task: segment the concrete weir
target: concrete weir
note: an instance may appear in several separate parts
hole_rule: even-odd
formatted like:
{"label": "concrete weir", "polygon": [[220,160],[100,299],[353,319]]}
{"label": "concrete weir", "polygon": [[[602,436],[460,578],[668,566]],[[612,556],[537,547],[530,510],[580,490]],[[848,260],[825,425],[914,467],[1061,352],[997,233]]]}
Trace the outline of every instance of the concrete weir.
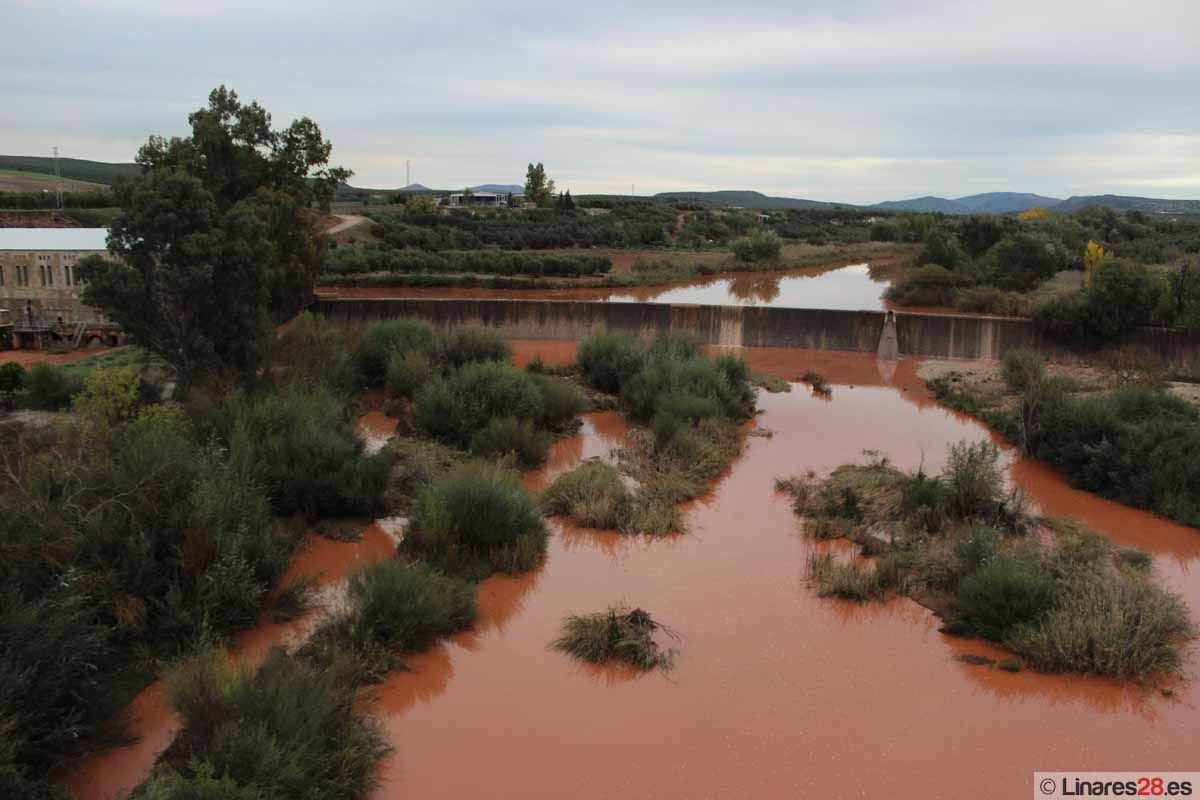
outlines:
{"label": "concrete weir", "polygon": [[[1053,361],[1071,362],[1096,353],[1052,342],[1041,335],[1027,318],[739,306],[539,300],[386,298],[318,298],[310,309],[336,323],[354,325],[404,317],[420,318],[439,328],[478,326],[491,328],[510,338],[576,340],[599,328],[629,332],[647,338],[666,331],[691,331],[711,345],[766,347],[874,352],[887,359],[905,355],[973,359],[998,359],[1014,347],[1031,347]],[[1200,337],[1178,329],[1140,328],[1129,335],[1123,345],[1165,365],[1183,368],[1200,367]]]}

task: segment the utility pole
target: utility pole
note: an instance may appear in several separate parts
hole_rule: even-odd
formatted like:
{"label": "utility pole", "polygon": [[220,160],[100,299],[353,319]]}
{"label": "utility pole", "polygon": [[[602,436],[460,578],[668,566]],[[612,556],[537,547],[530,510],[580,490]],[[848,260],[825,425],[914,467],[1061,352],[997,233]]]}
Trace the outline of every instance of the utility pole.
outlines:
{"label": "utility pole", "polygon": [[56,179],[55,184],[57,207],[60,211],[63,206],[63,202],[61,184],[61,175],[59,161],[59,147],[53,146],[53,153]]}
{"label": "utility pole", "polygon": [[631,183],[631,197],[632,197],[636,196],[635,187],[635,185]]}
{"label": "utility pole", "polygon": [[410,160],[406,160],[406,186],[411,185],[410,166]]}

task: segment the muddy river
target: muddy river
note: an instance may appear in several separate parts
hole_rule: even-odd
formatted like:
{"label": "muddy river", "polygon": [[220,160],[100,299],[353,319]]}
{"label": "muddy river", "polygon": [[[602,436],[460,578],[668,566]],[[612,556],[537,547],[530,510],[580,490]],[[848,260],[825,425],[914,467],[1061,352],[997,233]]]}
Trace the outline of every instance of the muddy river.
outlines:
{"label": "muddy river", "polygon": [[547,290],[500,290],[465,288],[374,287],[370,288],[322,287],[319,293],[326,296],[362,297],[486,298],[584,300],[607,302],[646,302],[684,304],[784,307],[841,310],[877,310],[890,307],[881,296],[904,264],[892,258],[870,263],[814,267],[781,271],[733,273],[689,281],[642,287],[614,288],[570,288]]}
{"label": "muddy river", "polygon": [[[687,506],[688,534],[663,538],[631,537],[576,529],[553,522],[548,556],[541,568],[520,577],[491,577],[478,590],[479,622],[469,630],[408,661],[412,671],[394,674],[377,691],[374,706],[396,752],[384,763],[377,798],[488,797],[564,798],[657,797],[886,797],[1005,798],[1028,795],[1033,770],[1196,769],[1200,741],[1197,681],[1180,681],[1173,696],[1094,678],[1016,673],[965,663],[962,656],[1003,657],[992,645],[942,635],[933,614],[905,599],[866,606],[818,598],[804,580],[806,554],[819,545],[803,538],[786,497],[773,493],[773,478],[860,459],[863,449],[883,450],[901,467],[940,470],[948,443],[990,435],[979,423],[937,407],[915,377],[915,362],[886,366],[863,354],[746,350],[753,366],[792,378],[816,367],[835,384],[830,398],[815,396],[801,383],[785,394],[760,394],[757,424],[775,434],[748,438],[745,452],[709,494]],[[1052,470],[1007,454],[1009,475],[1045,512],[1073,515],[1119,542],[1152,552],[1158,573],[1200,614],[1200,532],[1073,490]],[[640,675],[579,665],[548,649],[565,614],[595,611],[621,601],[644,607],[680,634],[679,655],[672,672]],[[141,780],[175,728],[154,685],[134,703],[141,744],[99,755],[69,777],[79,798],[104,798]],[[331,591],[353,566],[389,556],[393,538],[376,525],[361,542],[349,545],[312,538],[292,566],[292,574],[320,574]],[[525,476],[531,489],[588,457],[607,457],[620,443],[626,427],[617,414],[588,414],[580,435],[558,442],[545,468]],[[247,658],[303,634],[307,621],[248,631],[236,647]],[[518,359],[570,360],[573,343],[517,343]],[[376,416],[364,422],[375,436],[387,426]],[[1196,648],[1185,662],[1195,672]]]}

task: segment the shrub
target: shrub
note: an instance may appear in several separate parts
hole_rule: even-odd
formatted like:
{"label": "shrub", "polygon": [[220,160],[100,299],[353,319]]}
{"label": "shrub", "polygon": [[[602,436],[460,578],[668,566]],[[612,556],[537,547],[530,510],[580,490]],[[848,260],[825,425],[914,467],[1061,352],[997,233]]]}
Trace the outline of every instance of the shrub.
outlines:
{"label": "shrub", "polygon": [[380,386],[385,379],[389,363],[394,354],[414,351],[421,352],[429,349],[434,339],[434,332],[427,324],[411,319],[401,319],[370,324],[363,330],[355,357],[360,378],[366,386]]}
{"label": "shrub", "polygon": [[1030,312],[1030,304],[1027,296],[1017,292],[1006,291],[994,286],[964,286],[955,293],[953,300],[954,307],[961,311],[1011,316],[1028,316]]}
{"label": "shrub", "polygon": [[14,362],[6,362],[0,366],[0,393],[7,395],[11,395],[24,387],[26,378],[26,372],[24,368],[21,364]]}
{"label": "shrub", "polygon": [[1000,288],[1018,291],[1028,291],[1052,277],[1062,267],[1052,246],[1041,237],[1028,234],[1017,234],[1000,240],[987,253],[988,267],[991,282]]}
{"label": "shrub", "polygon": [[414,503],[402,547],[438,567],[469,578],[480,579],[495,571],[515,573],[530,569],[540,560],[545,550],[547,534],[543,521],[532,498],[523,489],[516,475],[500,468],[478,464],[466,464],[452,470],[419,493]]}
{"label": "shrub", "polygon": [[423,565],[407,565],[394,558],[365,567],[352,574],[348,580],[346,608],[319,628],[301,654],[322,664],[335,663],[340,654],[352,654],[369,667],[363,677],[377,678],[394,666],[393,654],[411,654],[425,649],[437,639],[468,628],[475,618],[475,587],[469,582],[449,576]]}
{"label": "shrub", "polygon": [[403,398],[411,398],[418,389],[430,381],[435,373],[425,352],[411,351],[394,353],[389,360],[386,373],[385,384],[388,391],[395,396]]}
{"label": "shrub", "polygon": [[940,225],[931,229],[924,238],[925,245],[918,255],[916,261],[918,265],[934,264],[941,265],[950,270],[957,268],[964,259],[964,254],[956,236],[944,226]]}
{"label": "shrub", "polygon": [[484,428],[492,418],[506,416],[522,421],[540,421],[545,413],[544,399],[534,376],[510,365],[494,362],[473,362],[452,373],[445,380],[437,379],[425,385],[416,394],[415,420],[427,434],[464,448],[468,447],[474,434]]}
{"label": "shrub", "polygon": [[745,262],[758,262],[778,258],[782,248],[782,241],[778,234],[771,230],[756,229],[748,235],[737,239],[732,242],[731,247],[737,260]]}
{"label": "shrub", "polygon": [[961,519],[993,515],[1002,498],[1003,480],[998,466],[999,450],[994,444],[984,441],[974,443],[959,442],[951,445],[948,452],[948,464],[942,475],[942,481],[946,488],[946,500],[951,514]]}
{"label": "shrub", "polygon": [[106,429],[132,418],[138,403],[139,376],[134,369],[126,367],[96,370],[89,373],[85,379],[83,391],[75,395],[72,402],[74,410],[92,425]]}
{"label": "shrub", "polygon": [[584,338],[578,347],[577,360],[586,382],[599,391],[617,394],[625,381],[640,370],[646,356],[646,347],[640,340],[628,334],[600,330]]}
{"label": "shrub", "polygon": [[319,516],[340,516],[367,513],[376,507],[386,484],[392,457],[385,451],[369,456],[365,455],[362,442],[348,423],[335,400],[323,391],[281,393],[236,398],[230,402],[232,429],[229,439],[231,457],[243,473],[250,476],[265,489],[276,512],[284,516],[299,512]]}
{"label": "shrub", "polygon": [[573,427],[578,416],[584,410],[585,402],[580,390],[570,383],[550,376],[530,371],[540,392],[543,403],[543,414],[539,424],[550,431],[567,431]]}
{"label": "shrub", "polygon": [[494,417],[471,437],[469,448],[470,452],[480,457],[497,458],[512,455],[518,464],[526,468],[535,467],[544,461],[552,442],[552,436],[548,433],[535,429],[530,420],[519,420],[513,417]]}
{"label": "shrub", "polygon": [[886,290],[885,295],[888,299],[900,305],[911,306],[948,306],[954,303],[958,290],[967,280],[937,263],[928,263],[913,269]]}
{"label": "shrub", "polygon": [[39,362],[31,367],[26,377],[25,384],[28,405],[32,408],[46,410],[60,410],[70,405],[72,396],[82,390],[82,382],[59,368],[43,362]]}
{"label": "shrub", "polygon": [[455,368],[474,362],[508,362],[512,355],[507,345],[499,335],[491,331],[477,328],[462,328],[449,333],[443,333],[435,337],[431,349],[431,359],[435,362],[448,367]]}
{"label": "shrub", "polygon": [[642,609],[628,610],[624,607],[616,607],[600,613],[570,616],[563,623],[563,635],[551,644],[554,648],[582,660],[597,664],[619,661],[642,670],[667,669],[672,663],[674,652],[661,650],[654,638],[657,632],[671,633]]}
{"label": "shrub", "polygon": [[1055,588],[1053,576],[1033,558],[1004,554],[962,579],[956,596],[954,628],[977,634],[989,639],[1000,641],[1017,626],[1034,620],[1049,609],[1054,600]]}
{"label": "shrub", "polygon": [[[168,696],[184,725],[166,757],[168,767],[191,782],[219,776],[222,783],[253,791],[252,796],[350,798],[363,797],[376,783],[376,764],[389,750],[374,722],[359,708],[356,689],[339,669],[322,669],[274,649],[258,669],[234,666],[223,656],[209,655],[184,664],[168,677]],[[172,774],[156,771],[149,786],[159,788],[173,780]]]}
{"label": "shrub", "polygon": [[1040,670],[1088,672],[1124,678],[1140,677],[1177,669],[1181,663],[1177,643],[1193,634],[1193,629],[1186,606],[1179,598],[1149,584],[1139,576],[1110,568],[1100,570],[1081,570],[1069,576],[1060,588],[1055,605],[1041,618],[1015,627],[1007,642]]}
{"label": "shrub", "polygon": [[[356,353],[352,338],[318,315],[306,311],[299,314],[285,326],[279,336],[271,342],[271,362],[281,370],[286,380],[315,388],[323,387],[340,396],[352,392],[358,379],[355,365]],[[361,343],[356,346],[361,349]]]}
{"label": "shrub", "polygon": [[962,573],[970,575],[987,566],[999,557],[1001,544],[1001,534],[993,528],[985,525],[976,525],[971,527],[955,546],[955,553]]}
{"label": "shrub", "polygon": [[1024,390],[1032,385],[1040,384],[1045,378],[1046,374],[1045,365],[1041,358],[1035,351],[1025,348],[1015,348],[1005,353],[1002,363],[1002,376],[1009,387],[1019,392]]}

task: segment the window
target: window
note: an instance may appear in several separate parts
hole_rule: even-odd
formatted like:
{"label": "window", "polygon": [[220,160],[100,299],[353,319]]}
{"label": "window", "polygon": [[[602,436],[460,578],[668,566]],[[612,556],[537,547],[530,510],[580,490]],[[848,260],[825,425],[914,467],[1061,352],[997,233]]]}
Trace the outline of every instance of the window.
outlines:
{"label": "window", "polygon": [[46,286],[54,286],[54,268],[52,264],[47,264],[45,268],[46,278]]}
{"label": "window", "polygon": [[0,265],[0,287],[5,286],[5,271],[3,265]]}
{"label": "window", "polygon": [[29,285],[29,269],[28,265],[19,265],[16,267],[17,275],[17,286],[26,287]]}
{"label": "window", "polygon": [[[75,285],[74,275],[73,271],[74,267],[70,265],[63,265],[64,286],[70,287]],[[2,276],[0,276],[0,286],[2,286]]]}

